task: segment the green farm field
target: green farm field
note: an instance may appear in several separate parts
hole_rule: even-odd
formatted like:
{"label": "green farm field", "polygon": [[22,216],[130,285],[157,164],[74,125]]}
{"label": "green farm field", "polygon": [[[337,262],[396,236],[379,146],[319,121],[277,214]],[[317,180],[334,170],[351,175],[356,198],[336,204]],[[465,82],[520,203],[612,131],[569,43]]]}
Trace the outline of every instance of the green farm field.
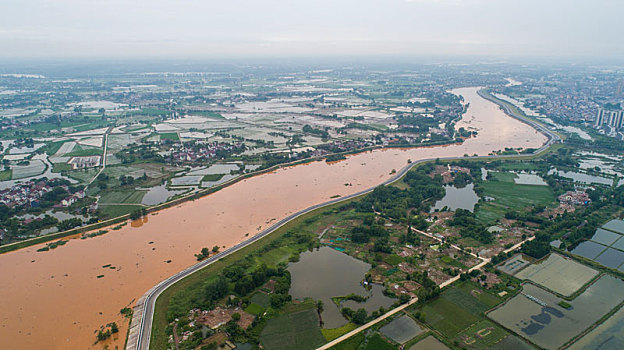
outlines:
{"label": "green farm field", "polygon": [[377,333],[377,334],[373,335],[368,341],[366,345],[366,350],[394,350],[397,348],[396,347],[385,340],[384,340],[382,336]]}
{"label": "green farm field", "polygon": [[100,203],[112,203],[135,204],[139,204],[145,194],[145,191],[137,191],[134,190],[130,191],[121,191],[107,192],[103,193],[100,199]]}
{"label": "green farm field", "polygon": [[521,210],[531,206],[551,206],[555,204],[555,195],[551,188],[547,186],[542,186],[515,184],[513,180],[516,175],[511,173],[500,173],[492,172],[493,179],[487,181],[482,184],[483,191],[483,195],[494,199],[490,201],[480,204],[476,212],[477,217],[482,221],[487,223],[491,223],[503,217],[506,211],[511,210]]}
{"label": "green farm field", "polygon": [[483,313],[501,301],[499,298],[482,290],[471,283],[464,283],[453,287],[443,292],[440,297],[424,305],[421,310],[425,315],[425,322],[445,336],[449,338],[454,338],[459,334],[470,326],[483,319]]}
{"label": "green farm field", "polygon": [[330,348],[332,350],[355,350],[359,348],[361,344],[365,341],[365,337],[363,333],[359,333],[349,338]]}
{"label": "green farm field", "polygon": [[318,314],[313,307],[308,309],[279,316],[268,321],[266,326],[260,336],[260,341],[264,348],[268,350],[291,349],[313,349],[325,343],[325,339],[321,333],[319,323]]}

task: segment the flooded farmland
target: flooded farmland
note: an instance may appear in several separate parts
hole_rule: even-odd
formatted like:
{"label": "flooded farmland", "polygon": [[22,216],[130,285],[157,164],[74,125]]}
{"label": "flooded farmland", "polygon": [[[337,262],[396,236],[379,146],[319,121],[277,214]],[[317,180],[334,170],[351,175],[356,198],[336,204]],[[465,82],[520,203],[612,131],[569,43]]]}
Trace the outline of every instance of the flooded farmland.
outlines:
{"label": "flooded farmland", "polygon": [[558,305],[561,299],[549,292],[532,284],[524,284],[522,292],[508,301],[502,306],[489,313],[488,317],[543,348],[554,349],[558,348],[585,330],[624,300],[624,281],[608,275],[603,275],[577,297],[568,303],[572,306],[567,309]]}
{"label": "flooded farmland", "polygon": [[572,345],[569,349],[572,350],[589,350],[612,349],[624,349],[624,308],[621,308],[605,321],[586,335]]}
{"label": "flooded farmland", "polygon": [[161,185],[149,188],[143,197],[141,203],[147,205],[153,205],[160,204],[166,202],[170,198],[176,195],[176,194],[180,194],[185,192],[188,190],[172,190],[166,188],[166,184]]}
{"label": "flooded farmland", "polygon": [[[530,127],[505,115],[496,105],[479,97],[475,87],[454,90],[471,104],[458,127],[478,129],[478,135],[461,144],[411,149],[382,149],[353,155],[342,161],[329,164],[323,161],[288,167],[247,179],[195,201],[184,203],[149,216],[149,221],[136,229],[128,225],[103,235],[84,240],[74,239],[62,247],[46,252],[36,252],[43,244],[0,255],[0,264],[3,268],[3,278],[0,282],[0,337],[5,347],[17,349],[85,349],[94,347],[94,330],[107,323],[115,321],[120,325],[120,334],[126,334],[128,324],[119,313],[120,308],[133,305],[140,296],[158,282],[196,262],[194,255],[204,246],[231,246],[264,229],[276,220],[313,205],[324,202],[336,195],[345,196],[374,186],[389,178],[392,169],[401,169],[411,160],[478,154],[483,155],[508,147],[539,148],[547,139]],[[123,346],[124,336],[106,343],[111,348]],[[116,269],[102,269],[109,263]]]}
{"label": "flooded farmland", "polygon": [[598,228],[590,240],[582,242],[572,250],[572,253],[588,258],[610,268],[617,269],[624,272],[624,235],[622,231],[624,231],[624,221],[620,220],[611,220],[600,228]]}
{"label": "flooded farmland", "polygon": [[570,259],[557,254],[551,254],[548,258],[533,264],[516,273],[514,276],[522,280],[527,279],[548,289],[564,296],[570,296],[598,275],[598,271]]}
{"label": "flooded farmland", "polygon": [[525,173],[515,173],[516,177],[514,179],[514,183],[517,184],[529,185],[546,186],[548,185],[541,177],[535,174]]}

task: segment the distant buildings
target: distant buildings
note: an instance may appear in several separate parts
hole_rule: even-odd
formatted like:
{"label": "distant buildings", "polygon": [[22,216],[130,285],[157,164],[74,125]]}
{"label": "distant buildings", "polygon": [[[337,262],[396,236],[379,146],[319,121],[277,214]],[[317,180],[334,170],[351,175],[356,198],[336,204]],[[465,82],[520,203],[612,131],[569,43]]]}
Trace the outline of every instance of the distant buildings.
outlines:
{"label": "distant buildings", "polygon": [[598,129],[599,128],[606,126],[619,130],[624,126],[624,110],[609,110],[602,108],[598,109],[594,123],[594,127]]}
{"label": "distant buildings", "polygon": [[87,168],[96,167],[100,165],[101,156],[81,156],[77,157],[72,157],[68,162],[72,167],[72,169],[82,169]]}

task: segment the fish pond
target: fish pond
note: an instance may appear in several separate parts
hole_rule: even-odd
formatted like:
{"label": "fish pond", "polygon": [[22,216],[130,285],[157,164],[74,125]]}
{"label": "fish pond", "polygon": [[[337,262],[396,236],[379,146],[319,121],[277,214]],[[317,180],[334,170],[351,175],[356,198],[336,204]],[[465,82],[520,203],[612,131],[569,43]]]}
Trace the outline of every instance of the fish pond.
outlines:
{"label": "fish pond", "polygon": [[468,210],[472,212],[476,203],[478,202],[479,198],[474,190],[474,184],[469,184],[464,187],[460,188],[448,185],[444,186],[446,192],[444,197],[436,202],[431,211],[440,210],[445,207],[452,211],[454,211],[459,208]]}
{"label": "fish pond", "polygon": [[511,299],[502,306],[488,313],[488,317],[534,343],[542,348],[553,349],[558,348],[585,330],[621,303],[624,299],[624,282],[609,275],[603,275],[576,298],[567,302],[571,305],[568,309],[559,305],[561,299],[555,295],[533,284],[524,284],[522,292]]}
{"label": "fish pond", "polygon": [[609,186],[613,184],[613,179],[608,178],[604,177],[577,172],[559,170],[555,169],[551,169],[548,173],[550,175],[555,174],[559,176],[573,180],[575,182],[589,184],[595,183],[600,184],[607,185]]}
{"label": "fish pond", "polygon": [[574,293],[598,275],[598,271],[570,259],[557,254],[551,254],[548,258],[535,263],[516,273],[515,277],[524,280],[529,280],[559,294],[567,297]]}
{"label": "fish pond", "polygon": [[589,350],[612,349],[624,349],[624,308],[620,308],[618,311],[601,324],[572,345],[569,349],[572,350]]}
{"label": "fish pond", "polygon": [[572,253],[591,259],[607,267],[617,269],[624,272],[624,236],[622,232],[624,229],[624,221],[620,220],[611,220],[600,228],[598,228],[590,240],[582,242],[572,250]]}
{"label": "fish pond", "polygon": [[361,308],[374,310],[382,306],[386,309],[393,304],[395,300],[383,295],[381,286],[369,290],[365,289],[361,283],[365,275],[371,268],[370,264],[363,262],[329,247],[321,247],[311,252],[307,251],[301,254],[298,262],[289,264],[288,270],[291,274],[291,286],[290,293],[293,298],[301,300],[308,298],[323,301],[324,309],[321,315],[325,328],[336,328],[346,324],[347,320],[343,317],[337,305],[333,302],[332,298],[355,294],[369,298],[364,302],[350,306],[355,309]]}
{"label": "fish pond", "polygon": [[149,205],[154,205],[163,203],[167,201],[171,197],[177,194],[185,193],[188,190],[171,190],[166,188],[166,183],[158,186],[152,187],[146,192],[142,199],[142,204]]}

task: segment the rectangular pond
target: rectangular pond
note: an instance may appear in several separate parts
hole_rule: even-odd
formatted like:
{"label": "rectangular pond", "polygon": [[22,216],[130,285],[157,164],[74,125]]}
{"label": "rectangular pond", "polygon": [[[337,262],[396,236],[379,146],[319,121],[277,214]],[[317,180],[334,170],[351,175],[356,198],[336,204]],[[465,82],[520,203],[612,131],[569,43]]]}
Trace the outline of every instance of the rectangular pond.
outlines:
{"label": "rectangular pond", "polygon": [[548,184],[539,176],[535,174],[525,173],[516,173],[515,172],[516,176],[514,179],[514,183],[516,184],[529,185],[544,186],[548,186]]}
{"label": "rectangular pond", "polygon": [[624,252],[612,248],[608,248],[603,252],[597,257],[596,257],[595,261],[607,267],[612,268],[617,268],[624,263]]}
{"label": "rectangular pond", "polygon": [[570,296],[591,280],[598,275],[598,271],[577,262],[569,258],[566,258],[558,254],[551,254],[548,258],[531,265],[516,274],[515,277],[524,280],[529,280],[548,289],[564,296]]}
{"label": "rectangular pond", "polygon": [[615,219],[608,222],[605,225],[601,226],[605,229],[613,231],[618,233],[622,235],[624,235],[624,221]]}
{"label": "rectangular pond", "polygon": [[508,274],[513,275],[527,266],[530,265],[530,261],[528,261],[524,255],[520,254],[513,255],[514,256],[497,266],[497,269]]}
{"label": "rectangular pond", "polygon": [[593,260],[604,251],[607,247],[592,241],[585,241],[581,243],[575,248],[570,252]]}
{"label": "rectangular pond", "polygon": [[561,299],[549,292],[532,284],[524,284],[522,292],[508,301],[502,306],[489,313],[488,317],[541,347],[549,349],[557,349],[570,340],[585,330],[618,305],[624,300],[624,282],[609,275],[603,275],[576,298],[568,303],[572,305],[568,310],[558,305]]}
{"label": "rectangular pond", "polygon": [[591,241],[593,241],[602,244],[606,246],[609,246],[619,239],[622,235],[600,228],[598,228],[593,236],[592,235]]}
{"label": "rectangular pond", "polygon": [[604,322],[587,334],[567,349],[571,350],[593,350],[616,349],[624,349],[624,308],[620,308],[617,312],[610,317]]}
{"label": "rectangular pond", "polygon": [[417,336],[423,333],[425,330],[418,325],[412,318],[406,315],[403,315],[384,326],[380,328],[380,332],[385,336],[400,344],[403,344]]}

